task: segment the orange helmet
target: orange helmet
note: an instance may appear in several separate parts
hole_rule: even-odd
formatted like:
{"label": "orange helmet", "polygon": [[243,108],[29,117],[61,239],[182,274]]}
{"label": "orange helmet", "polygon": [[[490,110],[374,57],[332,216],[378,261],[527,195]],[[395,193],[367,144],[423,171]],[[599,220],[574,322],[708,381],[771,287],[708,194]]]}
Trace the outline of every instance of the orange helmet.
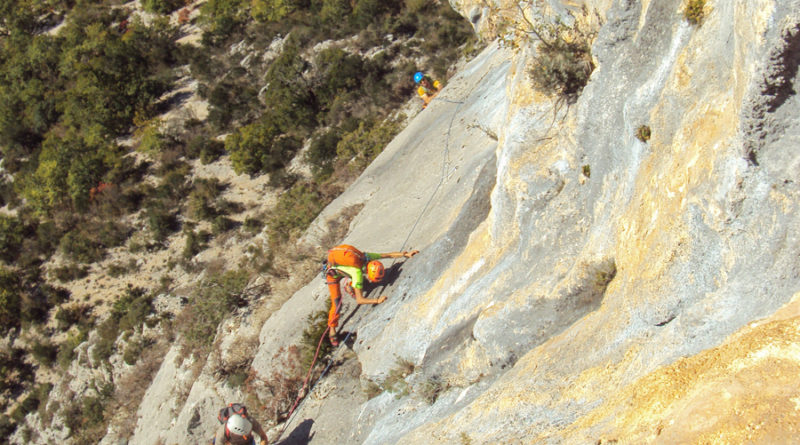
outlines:
{"label": "orange helmet", "polygon": [[379,282],[383,279],[384,275],[384,267],[380,261],[375,260],[368,262],[367,269],[367,277],[369,281],[374,282]]}

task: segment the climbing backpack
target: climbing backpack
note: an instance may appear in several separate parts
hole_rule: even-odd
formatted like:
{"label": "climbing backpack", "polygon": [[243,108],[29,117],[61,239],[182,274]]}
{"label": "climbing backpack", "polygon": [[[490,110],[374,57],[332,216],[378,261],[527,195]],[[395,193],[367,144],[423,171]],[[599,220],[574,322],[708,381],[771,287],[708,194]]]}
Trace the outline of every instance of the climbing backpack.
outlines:
{"label": "climbing backpack", "polygon": [[341,266],[349,266],[361,268],[366,264],[366,255],[356,248],[350,245],[343,244],[332,248],[328,252],[327,263],[328,261],[328,267]]}
{"label": "climbing backpack", "polygon": [[245,418],[248,418],[247,409],[243,404],[237,403],[232,403],[227,406],[221,409],[218,415],[218,419],[221,424],[225,424],[232,414],[238,414]]}

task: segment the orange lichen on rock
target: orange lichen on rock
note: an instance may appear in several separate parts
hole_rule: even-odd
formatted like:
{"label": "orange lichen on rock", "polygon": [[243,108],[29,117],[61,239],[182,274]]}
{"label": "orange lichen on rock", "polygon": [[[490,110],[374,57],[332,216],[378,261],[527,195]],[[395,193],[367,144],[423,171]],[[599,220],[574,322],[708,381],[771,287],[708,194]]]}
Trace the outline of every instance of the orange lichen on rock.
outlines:
{"label": "orange lichen on rock", "polygon": [[796,299],[780,313],[765,322],[752,324],[733,335],[723,345],[690,357],[682,358],[670,365],[660,368],[619,391],[602,405],[573,424],[569,429],[584,430],[599,426],[602,441],[615,440],[619,443],[790,443],[800,432],[800,387],[797,380],[800,375],[800,305]]}

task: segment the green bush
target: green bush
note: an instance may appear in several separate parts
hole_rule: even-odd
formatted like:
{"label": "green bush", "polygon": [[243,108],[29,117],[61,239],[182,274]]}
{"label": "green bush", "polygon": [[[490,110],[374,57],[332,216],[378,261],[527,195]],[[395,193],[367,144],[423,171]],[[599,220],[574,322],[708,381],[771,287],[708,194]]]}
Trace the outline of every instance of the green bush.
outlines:
{"label": "green bush", "polygon": [[345,134],[337,145],[337,157],[345,163],[350,163],[353,167],[359,171],[366,167],[370,162],[382,152],[384,148],[399,132],[401,128],[397,122],[385,121],[376,124],[366,121],[362,121],[359,125],[357,129],[349,133]]}
{"label": "green bush", "polygon": [[248,217],[244,220],[243,226],[244,230],[252,234],[256,234],[260,232],[263,228],[265,224],[260,218]]}
{"label": "green bush", "polygon": [[247,18],[246,13],[247,9],[245,6],[250,0],[208,0],[201,7],[200,22],[204,30],[203,43],[207,46],[213,46],[220,45],[233,36],[235,36],[236,32],[242,25]]}
{"label": "green bush", "polygon": [[255,175],[259,173],[269,173],[280,169],[287,165],[291,158],[301,145],[301,141],[293,136],[282,135],[280,130],[270,118],[266,115],[259,121],[241,128],[226,138],[225,145],[226,149],[231,155],[231,160],[234,170],[238,174],[244,174]]}
{"label": "green bush", "polygon": [[39,269],[27,270],[25,274],[21,274],[16,270],[0,266],[0,331],[5,333],[10,329],[18,328],[24,323],[40,323],[46,321],[48,312],[52,306],[59,303],[68,297],[69,293],[65,290],[48,285],[41,277]]}
{"label": "green bush", "polygon": [[56,279],[60,282],[64,283],[86,277],[89,270],[87,266],[71,263],[64,266],[54,268],[52,271]]}
{"label": "green bush", "polygon": [[361,56],[348,53],[338,48],[329,48],[320,52],[315,59],[319,70],[318,86],[313,90],[316,98],[322,108],[326,108],[342,93],[359,89],[365,81],[366,62]]}
{"label": "green bush", "polygon": [[411,389],[406,379],[410,375],[415,371],[416,367],[413,362],[398,357],[396,360],[395,368],[391,369],[381,385],[384,390],[394,393],[396,398],[400,398],[409,394]]}
{"label": "green bush", "polygon": [[596,33],[592,28],[587,29],[580,25],[580,21],[576,19],[574,26],[568,26],[561,22],[554,23],[534,22],[527,22],[530,26],[529,32],[539,41],[537,48],[537,55],[531,68],[530,74],[536,89],[547,94],[553,94],[570,101],[575,100],[587,83],[594,68],[591,52],[591,45]]}
{"label": "green bush", "polygon": [[31,348],[31,353],[34,359],[41,365],[45,367],[50,367],[56,362],[59,347],[53,344],[48,340],[46,339],[41,342],[35,342]]}
{"label": "green bush", "polygon": [[420,12],[429,6],[430,2],[427,0],[405,0],[405,9],[412,13],[416,13]]}
{"label": "green bush", "polygon": [[22,283],[18,276],[13,270],[0,266],[0,331],[4,334],[10,329],[16,328],[20,326],[22,301],[21,302]]}
{"label": "green bush", "polygon": [[29,394],[11,411],[11,416],[18,424],[23,423],[26,415],[31,412],[35,411],[38,407],[38,401],[33,394]]}
{"label": "green bush", "polygon": [[155,119],[146,123],[142,127],[137,130],[137,134],[139,141],[138,151],[154,156],[166,150],[170,145],[170,141],[168,137],[161,132],[162,121]]}
{"label": "green bush", "polygon": [[300,346],[300,358],[301,364],[304,369],[310,368],[317,350],[318,344],[320,348],[317,360],[319,361],[324,359],[332,350],[330,343],[327,339],[322,339],[321,346],[320,341],[327,328],[328,314],[327,310],[319,310],[309,315],[306,320],[307,327],[303,330]]}
{"label": "green bush", "polygon": [[91,235],[87,233],[81,228],[76,228],[64,235],[59,242],[59,249],[71,260],[83,263],[90,263],[98,261],[104,257],[104,249],[89,236]]}
{"label": "green bush", "polygon": [[70,437],[76,443],[89,443],[95,441],[97,437],[103,434],[106,428],[106,424],[111,414],[107,406],[112,399],[114,388],[113,383],[99,383],[95,381],[93,385],[96,391],[96,395],[85,394],[81,397],[73,399],[69,405],[65,406],[61,413],[70,431]]}
{"label": "green bush", "polygon": [[320,20],[322,24],[328,27],[335,28],[341,27],[349,21],[349,16],[352,10],[351,7],[351,2],[348,0],[322,0],[322,7],[319,14]]}
{"label": "green bush", "polygon": [[638,127],[636,134],[637,139],[638,139],[642,142],[648,142],[651,136],[651,131],[650,127],[646,125],[641,125],[643,126]]}
{"label": "green bush", "polygon": [[107,269],[107,272],[109,276],[116,278],[123,276],[136,269],[136,259],[131,259],[126,263],[115,262],[109,265]]}
{"label": "green bush", "polygon": [[304,182],[295,185],[290,189],[281,195],[276,205],[268,224],[269,230],[269,239],[272,244],[278,244],[283,241],[287,241],[298,237],[308,226],[328,202],[319,191],[314,183]]}
{"label": "green bush", "polygon": [[0,437],[9,437],[13,434],[17,427],[16,423],[12,421],[11,417],[4,414],[0,414]]}
{"label": "green bush", "polygon": [[275,22],[281,20],[294,10],[294,1],[290,0],[252,0],[250,13],[254,20],[264,22]]}
{"label": "green bush", "polygon": [[60,330],[65,331],[75,325],[78,325],[85,330],[93,326],[94,320],[92,313],[92,307],[85,305],[72,305],[70,306],[63,306],[56,311],[55,318],[57,322],[57,328]]}
{"label": "green bush", "polygon": [[92,360],[96,365],[109,359],[115,350],[115,343],[119,333],[117,322],[112,316],[99,324],[97,329],[98,339],[92,349]]}
{"label": "green bush", "polygon": [[224,143],[215,139],[211,138],[205,134],[201,134],[189,139],[186,145],[186,154],[190,159],[199,158],[202,164],[206,165],[219,159],[225,152]]}
{"label": "green bush", "polygon": [[369,25],[378,21],[381,20],[381,16],[389,12],[389,7],[398,2],[391,2],[383,0],[357,0],[353,9],[352,15],[354,24],[358,27],[363,29]]}
{"label": "green bush", "polygon": [[126,364],[131,365],[135,365],[142,353],[144,346],[141,341],[132,341],[127,344],[123,353],[123,359]]}
{"label": "green bush", "polygon": [[11,417],[18,423],[23,423],[26,415],[38,410],[38,409],[41,404],[46,404],[49,396],[49,393],[52,389],[53,385],[49,383],[39,384],[39,385],[31,391],[28,394],[11,412]]}
{"label": "green bush", "polygon": [[142,0],[142,8],[146,11],[151,13],[166,14],[170,13],[176,10],[185,4],[185,0]]}
{"label": "green bush", "polygon": [[700,25],[705,17],[705,8],[706,0],[688,0],[685,7],[684,12],[684,16],[686,20],[690,23],[694,25]]}
{"label": "green bush", "polygon": [[151,203],[146,209],[146,215],[148,226],[153,236],[153,239],[159,242],[165,241],[168,236],[179,228],[179,223],[176,215],[162,202],[157,201]]}
{"label": "green bush", "polygon": [[23,241],[23,225],[18,218],[4,215],[0,215],[0,259],[10,264],[16,260],[22,247]]}
{"label": "green bush", "polygon": [[315,138],[311,143],[305,157],[306,162],[310,164],[314,176],[317,181],[322,180],[328,177],[333,171],[333,162],[336,158],[336,147],[341,138],[337,130],[330,130]]}
{"label": "green bush", "polygon": [[195,293],[190,296],[187,305],[179,316],[175,324],[178,331],[181,335],[185,346],[191,350],[205,350],[210,346],[216,335],[217,327],[232,310],[244,303],[242,293],[249,279],[247,271],[243,270],[236,270],[213,275],[199,284]]}
{"label": "green bush", "polygon": [[306,135],[316,124],[316,116],[318,108],[316,97],[311,86],[302,74],[311,66],[300,55],[301,48],[291,38],[285,45],[283,51],[270,65],[264,79],[267,84],[262,99],[270,107],[264,118],[275,124],[281,133],[295,135]]}
{"label": "green bush", "polygon": [[186,239],[183,252],[184,259],[190,259],[207,248],[207,244],[211,237],[207,231],[196,232],[192,229],[185,231]]}
{"label": "green bush", "polygon": [[110,316],[97,326],[98,339],[92,350],[92,360],[97,363],[107,360],[116,350],[115,342],[121,333],[129,333],[141,327],[146,321],[148,316],[153,313],[154,309],[152,305],[153,296],[142,288],[130,288],[117,299],[112,306]]}
{"label": "green bush", "polygon": [[152,305],[153,296],[144,289],[138,288],[130,288],[113,304],[111,315],[117,321],[120,331],[131,331],[140,327],[145,321],[147,317],[152,313],[154,309]]}
{"label": "green bush", "polygon": [[578,96],[588,81],[594,66],[591,57],[591,43],[588,39],[566,40],[558,37],[552,42],[539,46],[537,56],[530,72],[536,88],[549,94],[555,94],[568,99],[573,99]]}
{"label": "green bush", "polygon": [[212,222],[212,233],[215,235],[219,235],[226,232],[231,230],[236,227],[237,223],[233,220],[222,215],[218,215]]}
{"label": "green bush", "polygon": [[60,367],[65,370],[68,369],[75,356],[74,350],[79,345],[86,340],[86,332],[79,330],[77,332],[73,332],[69,334],[66,340],[59,345],[59,349],[57,355],[57,361]]}
{"label": "green bush", "polygon": [[248,77],[246,72],[237,67],[228,72],[219,80],[214,79],[216,83],[199,90],[202,96],[206,97],[209,103],[209,114],[207,120],[212,128],[219,130],[228,129],[233,124],[244,120],[259,107],[258,96],[258,91],[254,86],[256,81]]}
{"label": "green bush", "polygon": [[113,221],[104,222],[88,222],[66,233],[59,242],[59,248],[71,260],[86,264],[98,261],[104,257],[107,248],[122,245],[129,235],[130,231],[128,227]]}
{"label": "green bush", "polygon": [[200,178],[195,180],[191,191],[188,197],[188,205],[187,203],[188,216],[195,219],[213,219],[217,214],[214,204],[216,200],[220,195],[222,191],[222,187],[220,183],[217,179],[204,179]]}

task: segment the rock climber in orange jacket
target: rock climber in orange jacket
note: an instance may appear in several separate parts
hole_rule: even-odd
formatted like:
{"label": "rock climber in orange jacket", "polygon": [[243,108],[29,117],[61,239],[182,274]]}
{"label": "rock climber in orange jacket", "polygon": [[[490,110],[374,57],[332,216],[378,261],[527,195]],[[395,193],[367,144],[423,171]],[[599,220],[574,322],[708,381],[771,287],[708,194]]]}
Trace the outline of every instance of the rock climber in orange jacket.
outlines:
{"label": "rock climber in orange jacket", "polygon": [[334,347],[338,346],[337,330],[341,304],[341,297],[340,282],[345,280],[344,286],[346,291],[354,297],[357,304],[380,304],[386,300],[386,295],[378,298],[365,298],[363,292],[363,280],[365,271],[369,281],[375,283],[379,282],[383,279],[385,271],[382,263],[378,260],[384,258],[410,258],[418,253],[418,250],[386,253],[364,253],[352,246],[343,244],[329,249],[326,265],[326,278],[331,300],[328,321],[330,342]]}

